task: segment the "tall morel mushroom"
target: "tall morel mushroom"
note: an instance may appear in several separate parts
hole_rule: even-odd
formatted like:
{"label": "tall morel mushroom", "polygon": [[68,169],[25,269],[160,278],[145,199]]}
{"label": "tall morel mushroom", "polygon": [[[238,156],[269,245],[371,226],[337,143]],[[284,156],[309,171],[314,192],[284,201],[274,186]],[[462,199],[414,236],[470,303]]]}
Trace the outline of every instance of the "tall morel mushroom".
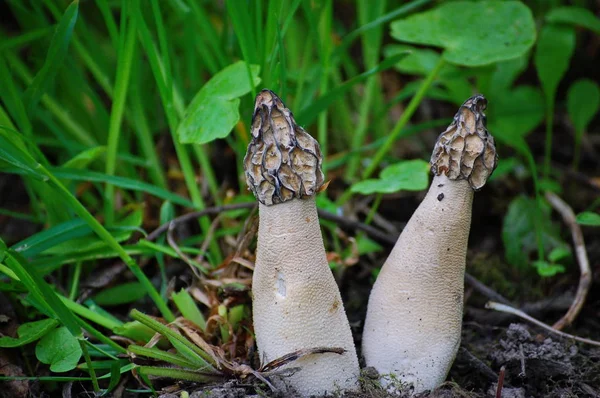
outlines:
{"label": "tall morel mushroom", "polygon": [[278,96],[266,89],[257,95],[252,124],[252,137],[244,162],[247,184],[259,202],[259,225],[255,269],[253,277],[253,314],[256,339],[261,361],[265,363],[298,350],[320,347],[341,348],[345,350],[344,354],[330,353],[307,355],[289,365],[301,369],[283,380],[303,396],[330,393],[357,388],[359,368],[351,332],[337,285],[329,268],[323,244],[314,196],[322,186],[324,178],[321,168],[322,157],[318,143],[296,123],[290,110],[286,108]]}
{"label": "tall morel mushroom", "polygon": [[[484,112],[487,102],[481,94],[470,98],[461,106],[449,127],[438,137],[431,159],[431,169],[435,176],[426,196],[407,224],[380,272],[370,296],[363,335],[363,352],[367,366],[373,366],[383,375],[392,375],[404,383],[412,383],[415,393],[436,388],[445,380],[460,344],[463,307],[464,278],[466,255],[471,219],[473,192],[482,188],[498,163],[493,137],[487,132]],[[384,376],[382,382],[387,385],[391,378]]]}

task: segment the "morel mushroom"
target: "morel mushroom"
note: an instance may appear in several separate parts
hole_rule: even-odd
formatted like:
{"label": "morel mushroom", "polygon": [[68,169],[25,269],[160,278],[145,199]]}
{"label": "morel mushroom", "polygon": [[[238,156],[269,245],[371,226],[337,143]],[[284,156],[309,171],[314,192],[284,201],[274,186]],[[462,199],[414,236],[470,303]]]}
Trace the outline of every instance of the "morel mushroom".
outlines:
{"label": "morel mushroom", "polygon": [[[363,335],[363,351],[367,366],[375,367],[382,375],[392,375],[404,383],[412,383],[415,393],[436,388],[445,380],[460,344],[466,255],[471,219],[473,192],[482,188],[497,165],[497,156],[493,138],[486,129],[484,110],[488,102],[481,94],[467,100],[458,111],[449,127],[439,136],[431,158],[431,169],[435,176],[426,196],[407,224],[380,272],[370,296]],[[384,376],[382,382],[388,386],[391,378]]]}
{"label": "morel mushroom", "polygon": [[288,366],[300,368],[296,373],[281,380],[304,396],[329,394],[339,390],[355,389],[358,384],[359,366],[351,332],[338,287],[328,265],[322,238],[314,195],[319,191],[325,179],[321,169],[322,157],[317,141],[296,123],[290,110],[286,108],[278,96],[266,89],[257,95],[252,123],[252,137],[244,162],[247,184],[259,202],[259,226],[255,267],[252,286],[254,327],[261,362],[266,363],[284,355],[300,350],[320,347],[343,348],[344,354],[331,353],[315,354],[302,357]]}

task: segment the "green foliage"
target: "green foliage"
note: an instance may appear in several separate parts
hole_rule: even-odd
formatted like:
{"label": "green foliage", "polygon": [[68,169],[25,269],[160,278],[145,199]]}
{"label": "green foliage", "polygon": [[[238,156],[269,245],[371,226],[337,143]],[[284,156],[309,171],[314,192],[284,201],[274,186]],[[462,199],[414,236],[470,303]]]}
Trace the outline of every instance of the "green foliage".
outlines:
{"label": "green foliage", "polygon": [[94,301],[98,304],[104,306],[114,306],[134,302],[145,296],[145,287],[138,282],[129,282],[103,290],[94,296]]}
{"label": "green foliage", "polygon": [[552,135],[553,127],[556,93],[559,83],[564,76],[568,68],[571,57],[574,51],[576,39],[575,32],[572,27],[561,25],[547,24],[542,27],[538,40],[535,52],[534,61],[540,82],[544,91],[546,102],[546,129],[545,154],[543,174],[546,179],[550,176],[550,168],[552,151],[553,133]]}
{"label": "green foliage", "polygon": [[575,152],[573,160],[573,164],[576,168],[579,163],[581,145],[581,141],[588,125],[600,108],[600,89],[596,83],[588,79],[580,79],[571,85],[567,94],[567,108],[569,116],[575,128]]}
{"label": "green foliage", "polygon": [[526,85],[520,85],[513,89],[506,90],[500,95],[495,96],[495,100],[489,108],[489,121],[488,125],[491,132],[500,140],[511,146],[514,137],[525,137],[541,124],[544,119],[545,108],[543,98],[539,89],[535,87]]}
{"label": "green foliage", "polygon": [[57,27],[50,44],[46,58],[42,67],[24,93],[24,104],[30,113],[37,104],[41,97],[45,92],[50,84],[54,79],[59,69],[62,65],[66,57],[68,48],[78,14],[79,0],[75,0],[68,6]]}
{"label": "green foliage", "polygon": [[[479,2],[457,1],[443,4],[435,9],[423,12],[391,24],[391,36],[399,41],[436,46],[444,49],[442,56],[447,61],[454,64],[475,67],[510,59],[523,55],[535,43],[535,24],[530,10],[520,1],[483,1]],[[456,19],[460,14],[460,24]]]}
{"label": "green foliage", "polygon": [[569,63],[575,48],[575,31],[570,27],[560,25],[548,24],[541,29],[536,48],[534,60],[537,72],[548,104],[553,103],[558,85],[568,69]]}
{"label": "green foliage", "polygon": [[18,338],[7,337],[9,336],[0,337],[0,347],[6,348],[19,347],[38,340],[55,328],[60,323],[54,319],[47,318],[42,320],[21,324],[17,330]]}
{"label": "green foliage", "polygon": [[[560,230],[549,218],[550,208],[545,204],[540,207],[537,201],[520,195],[512,201],[503,222],[502,238],[504,243],[506,259],[510,263],[523,269],[527,267],[531,253],[537,251],[538,245],[536,231],[541,231],[540,242],[545,253],[550,253],[557,248],[563,250],[567,247],[560,237]],[[550,276],[564,271],[564,267],[551,264],[543,260],[538,260],[533,264],[542,276]]]}
{"label": "green foliage", "polygon": [[206,321],[204,317],[198,308],[194,300],[189,293],[185,289],[181,289],[179,293],[173,293],[171,297],[177,307],[183,316],[194,323],[198,326],[203,330],[206,328]]}
{"label": "green foliage", "polygon": [[418,191],[428,188],[428,176],[429,166],[428,162],[418,159],[415,160],[403,161],[387,167],[381,172],[379,179],[368,179],[354,184],[351,188],[352,192],[360,193],[366,195],[376,193],[394,193],[401,190]]}
{"label": "green foliage", "polygon": [[585,212],[579,213],[576,217],[577,223],[582,225],[591,226],[600,226],[600,214],[592,212],[587,211]]}
{"label": "green foliage", "polygon": [[590,10],[584,8],[572,6],[565,6],[563,7],[558,7],[553,9],[546,15],[546,19],[548,22],[570,24],[577,26],[581,26],[591,30],[596,34],[600,34],[600,18],[596,17]]}
{"label": "green foliage", "polygon": [[[188,143],[205,144],[219,138],[224,138],[228,135],[239,120],[239,113],[240,97],[248,93],[260,83],[259,73],[260,67],[256,65],[247,66],[245,62],[240,61],[227,67],[218,73],[206,83],[194,98],[186,110],[186,114],[178,128],[178,136],[181,143]],[[248,67],[251,71],[252,83],[249,82]]]}
{"label": "green foliage", "polygon": [[567,107],[569,116],[574,124],[577,135],[580,140],[582,132],[583,133],[594,116],[598,111],[600,107],[600,89],[597,83],[588,79],[582,79],[573,83],[569,89],[567,97]]}
{"label": "green foliage", "polygon": [[43,363],[50,365],[50,370],[54,372],[65,372],[75,368],[82,354],[82,350],[78,341],[69,331],[66,327],[59,327],[44,335],[36,346],[36,357]]}

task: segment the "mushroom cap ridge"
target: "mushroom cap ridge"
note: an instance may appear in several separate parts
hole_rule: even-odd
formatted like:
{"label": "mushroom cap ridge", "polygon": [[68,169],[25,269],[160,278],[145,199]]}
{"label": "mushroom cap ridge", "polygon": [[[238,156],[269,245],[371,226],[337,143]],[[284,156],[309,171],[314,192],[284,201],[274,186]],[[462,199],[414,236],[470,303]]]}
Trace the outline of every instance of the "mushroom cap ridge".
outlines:
{"label": "mushroom cap ridge", "polygon": [[265,205],[271,205],[284,202],[296,198],[302,198],[315,195],[324,183],[324,176],[322,170],[322,156],[318,142],[300,126],[296,122],[291,111],[287,108],[276,94],[269,90],[262,90],[256,98],[251,130],[252,136],[244,161],[244,167],[247,185],[259,202]]}
{"label": "mushroom cap ridge", "polygon": [[450,180],[467,179],[472,189],[476,191],[482,188],[496,167],[498,158],[493,137],[489,133],[486,127],[486,117],[483,111],[487,108],[487,101],[483,95],[478,94],[465,101],[454,117],[453,121],[444,132],[440,134],[434,148],[431,159],[431,170],[435,175],[446,174]]}

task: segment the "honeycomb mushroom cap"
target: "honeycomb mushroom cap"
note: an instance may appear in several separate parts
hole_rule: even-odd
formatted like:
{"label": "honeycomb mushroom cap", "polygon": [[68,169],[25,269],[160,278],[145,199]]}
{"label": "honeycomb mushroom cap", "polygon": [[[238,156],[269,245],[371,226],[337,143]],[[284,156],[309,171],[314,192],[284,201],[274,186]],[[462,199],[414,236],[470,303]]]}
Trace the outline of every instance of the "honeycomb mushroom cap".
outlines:
{"label": "honeycomb mushroom cap", "polygon": [[322,156],[318,142],[295,122],[292,112],[287,108],[276,94],[269,90],[262,90],[256,98],[251,130],[252,136],[244,161],[245,176],[249,188],[262,204],[271,205],[297,198],[312,196],[319,191],[324,181],[324,176],[322,170]]}
{"label": "honeycomb mushroom cap", "polygon": [[486,117],[483,112],[487,106],[487,100],[481,95],[475,95],[467,100],[459,109],[452,122],[445,131],[440,134],[434,148],[431,159],[431,170],[435,175],[446,174],[450,180],[466,179],[474,191],[482,188],[496,167],[498,159],[493,137],[488,132],[486,126]]}

